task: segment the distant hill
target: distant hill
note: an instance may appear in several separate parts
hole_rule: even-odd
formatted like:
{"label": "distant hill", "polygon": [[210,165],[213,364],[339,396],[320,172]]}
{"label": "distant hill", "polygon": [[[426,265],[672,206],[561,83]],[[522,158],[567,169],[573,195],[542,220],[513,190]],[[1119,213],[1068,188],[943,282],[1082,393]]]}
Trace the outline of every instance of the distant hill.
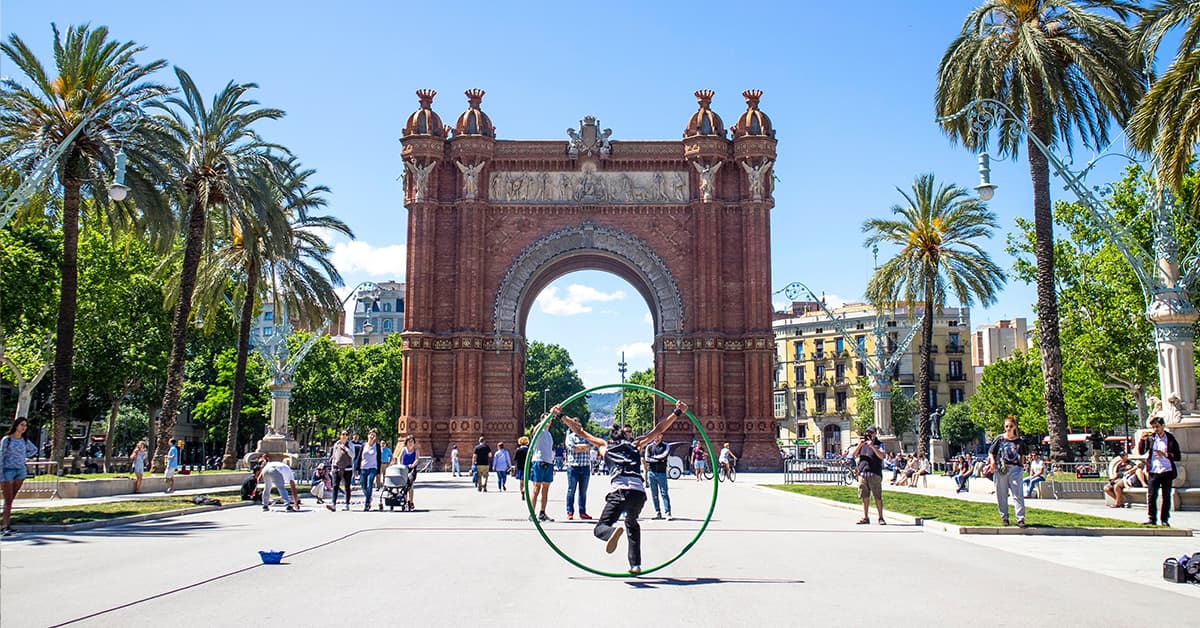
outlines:
{"label": "distant hill", "polygon": [[589,395],[587,401],[591,416],[591,421],[597,425],[603,427],[610,427],[613,423],[616,408],[620,398],[620,391],[608,393],[593,393]]}

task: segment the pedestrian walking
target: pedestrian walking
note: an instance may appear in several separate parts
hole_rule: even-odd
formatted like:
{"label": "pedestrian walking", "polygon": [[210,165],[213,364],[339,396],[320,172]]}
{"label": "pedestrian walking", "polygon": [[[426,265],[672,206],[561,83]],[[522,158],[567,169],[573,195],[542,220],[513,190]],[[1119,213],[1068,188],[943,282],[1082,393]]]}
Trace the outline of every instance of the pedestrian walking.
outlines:
{"label": "pedestrian walking", "polygon": [[[646,500],[646,492],[641,473],[641,451],[649,443],[660,437],[686,411],[687,405],[682,401],[677,401],[673,413],[658,422],[649,434],[629,440],[622,434],[615,436],[611,444],[586,432],[577,420],[566,416],[561,417],[565,425],[574,433],[583,437],[590,443],[600,449],[601,453],[617,470],[611,481],[611,489],[606,498],[606,504],[593,530],[594,536],[606,542],[606,551],[611,554],[615,551],[624,530],[628,537],[628,551],[629,573],[636,575],[641,572],[640,526],[638,518]],[[556,405],[552,412],[556,415],[561,415],[561,407]],[[624,514],[624,528],[615,524]]]}
{"label": "pedestrian walking", "polygon": [[347,430],[343,430],[340,434],[338,441],[334,443],[331,453],[330,465],[333,483],[333,498],[331,503],[326,505],[328,510],[335,511],[339,493],[339,489],[343,489],[345,493],[345,504],[343,510],[349,511],[351,500],[351,488],[354,462],[353,447],[349,439],[350,435]]}
{"label": "pedestrian walking", "polygon": [[529,441],[528,437],[523,436],[518,439],[518,446],[514,453],[514,477],[517,481],[520,488],[520,499],[525,500],[525,485],[524,478],[525,464],[528,456],[529,448]]}
{"label": "pedestrian walking", "polygon": [[1010,525],[1008,509],[1008,498],[1011,493],[1015,506],[1018,526],[1025,529],[1025,504],[1022,489],[1023,462],[1027,454],[1027,446],[1021,438],[1015,417],[1010,415],[1004,419],[1004,434],[996,438],[989,450],[988,461],[985,473],[991,473],[995,486],[998,507],[1003,526]]}
{"label": "pedestrian walking", "polygon": [[394,455],[392,449],[388,447],[387,442],[381,439],[380,442],[380,465],[378,473],[378,482],[382,482],[382,480],[385,476],[387,467],[392,463]]}
{"label": "pedestrian walking", "polygon": [[0,536],[10,536],[13,532],[10,526],[10,519],[13,502],[27,476],[26,460],[37,454],[37,447],[25,437],[28,426],[28,419],[20,416],[13,423],[4,437],[0,439],[0,488],[4,501],[0,526]]}
{"label": "pedestrian walking", "polygon": [[[1166,431],[1164,418],[1160,415],[1155,415],[1150,420],[1151,432],[1139,439],[1138,450],[1139,455],[1147,455],[1147,469],[1148,473],[1147,496],[1148,525],[1160,524],[1164,527],[1169,527],[1170,512],[1172,496],[1172,485],[1178,474],[1176,463],[1182,458],[1179,444],[1174,435]],[[1161,493],[1161,508],[1157,503]]]}
{"label": "pedestrian walking", "polygon": [[169,493],[174,492],[174,479],[180,463],[180,451],[184,444],[184,440],[179,440],[177,443],[173,442],[166,456],[166,460],[165,479],[166,487],[164,492]]}
{"label": "pedestrian walking", "polygon": [[705,449],[699,440],[693,440],[692,446],[690,451],[690,455],[693,471],[696,481],[702,481],[705,468]]}
{"label": "pedestrian walking", "polygon": [[415,482],[417,474],[417,465],[419,458],[419,453],[416,436],[410,434],[406,436],[403,446],[396,456],[398,463],[407,468],[409,479],[407,494],[407,500],[410,510],[414,508],[413,502]]}
{"label": "pedestrian walking", "polygon": [[360,482],[360,486],[364,495],[364,502],[363,511],[371,511],[371,501],[375,480],[378,474],[382,458],[382,453],[377,431],[373,428],[368,431],[367,440],[359,450],[359,455],[355,462],[355,466]]}
{"label": "pedestrian walking", "polygon": [[489,468],[491,456],[491,449],[486,445],[484,437],[480,436],[473,453],[476,478],[475,482],[478,492],[486,492],[487,490]]}
{"label": "pedestrian walking", "polygon": [[591,461],[590,456],[591,446],[586,439],[576,433],[569,433],[566,438],[565,449],[567,460],[567,476],[568,484],[566,496],[566,512],[568,521],[574,518],[576,500],[578,503],[578,511],[582,520],[589,520],[593,519],[587,512],[587,493],[591,472]]}
{"label": "pedestrian walking", "polygon": [[545,512],[548,500],[548,492],[554,476],[554,451],[552,437],[547,425],[538,435],[537,439],[532,444],[530,454],[530,475],[529,480],[532,485],[532,490],[529,497],[531,505],[537,506],[540,495],[540,506],[537,517],[542,522],[554,522],[553,518],[549,517]]}
{"label": "pedestrian walking", "polygon": [[[663,442],[661,433],[646,447],[644,453],[645,459],[648,464],[648,476],[655,513],[655,520],[663,519],[663,509],[665,509],[667,519],[672,519],[672,513],[668,487],[668,464],[669,446]],[[662,508],[660,508],[660,492],[662,500]]]}
{"label": "pedestrian walking", "polygon": [[502,491],[506,491],[506,482],[508,473],[512,466],[512,461],[510,453],[505,447],[504,443],[500,442],[497,447],[497,451],[493,454],[491,468],[496,474],[498,484],[498,488]]}
{"label": "pedestrian walking", "polygon": [[139,441],[136,445],[134,451],[130,454],[130,458],[135,479],[134,493],[140,492],[143,480],[147,459],[147,449],[145,441]]}
{"label": "pedestrian walking", "polygon": [[457,444],[453,444],[450,454],[452,477],[461,477],[462,474],[459,459],[459,450]]}

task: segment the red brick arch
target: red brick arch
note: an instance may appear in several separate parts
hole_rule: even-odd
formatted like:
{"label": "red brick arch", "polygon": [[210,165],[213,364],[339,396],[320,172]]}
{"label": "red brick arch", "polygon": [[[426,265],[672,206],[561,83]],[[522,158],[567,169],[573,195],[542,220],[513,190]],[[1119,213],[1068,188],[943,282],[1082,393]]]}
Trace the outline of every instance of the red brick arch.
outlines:
{"label": "red brick arch", "polygon": [[[677,141],[609,141],[589,119],[582,122],[576,141],[509,141],[464,131],[448,140],[436,116],[429,117],[431,97],[423,101],[424,123],[410,124],[402,141],[407,171],[408,247],[401,424],[415,430],[439,457],[455,442],[465,452],[483,434],[490,442],[516,439],[523,425],[525,324],[533,299],[555,278],[577,270],[602,270],[626,279],[645,298],[654,318],[655,386],[688,401],[715,441],[728,441],[751,466],[777,467],[772,399],[774,346],[771,325],[769,195],[753,194],[745,164],[769,164],[775,155],[775,139],[762,136],[696,136]],[[491,123],[478,112],[480,92],[463,118]],[[713,166],[712,185],[701,189],[702,166]]]}

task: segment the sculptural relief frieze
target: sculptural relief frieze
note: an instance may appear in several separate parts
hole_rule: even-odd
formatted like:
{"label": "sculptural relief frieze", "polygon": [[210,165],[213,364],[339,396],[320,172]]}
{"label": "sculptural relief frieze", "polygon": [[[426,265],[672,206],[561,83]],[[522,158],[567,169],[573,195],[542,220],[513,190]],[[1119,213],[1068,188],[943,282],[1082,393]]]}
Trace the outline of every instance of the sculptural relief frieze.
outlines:
{"label": "sculptural relief frieze", "polygon": [[687,173],[679,171],[631,172],[585,172],[528,171],[524,172],[492,172],[488,184],[489,199],[494,203],[636,203],[685,203],[690,199]]}

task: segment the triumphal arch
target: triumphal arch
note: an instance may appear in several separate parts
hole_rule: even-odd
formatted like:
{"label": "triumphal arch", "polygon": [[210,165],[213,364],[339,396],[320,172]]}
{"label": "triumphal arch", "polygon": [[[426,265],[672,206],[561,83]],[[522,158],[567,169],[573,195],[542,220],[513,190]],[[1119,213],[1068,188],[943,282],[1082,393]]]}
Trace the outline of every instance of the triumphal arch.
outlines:
{"label": "triumphal arch", "polygon": [[[482,109],[483,90],[467,90],[468,107],[450,127],[433,110],[434,90],[417,91],[420,108],[409,117],[403,131],[405,203],[408,210],[406,294],[400,434],[413,433],[440,457],[452,442],[469,452],[478,438],[512,441],[523,431],[525,323],[533,301],[546,285],[568,272],[587,269],[611,272],[631,283],[645,299],[654,318],[655,387],[688,401],[714,442],[728,441],[753,468],[778,467],[772,400],[774,346],[770,302],[770,216],[776,140],[769,118],[758,109],[761,91],[744,91],[746,109],[728,131],[711,105],[714,93],[697,91],[698,109],[688,121],[681,140],[625,140],[588,115],[560,141],[498,140],[492,122]],[[680,422],[671,440],[690,438],[691,426]]]}

